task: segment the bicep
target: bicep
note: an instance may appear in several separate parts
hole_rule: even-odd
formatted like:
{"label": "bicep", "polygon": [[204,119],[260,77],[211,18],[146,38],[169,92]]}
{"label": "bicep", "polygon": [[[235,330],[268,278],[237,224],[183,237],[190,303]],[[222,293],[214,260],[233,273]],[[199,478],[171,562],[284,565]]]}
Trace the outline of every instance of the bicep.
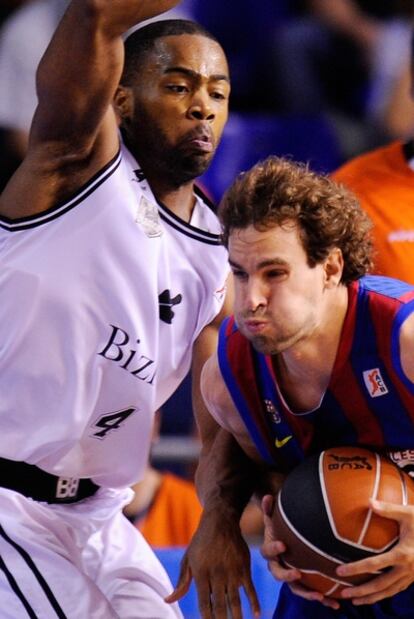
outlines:
{"label": "bicep", "polygon": [[[109,122],[107,112],[121,75],[123,60],[123,46],[121,37],[114,38],[106,37],[99,26],[99,15],[95,15],[86,2],[75,2],[70,4],[55,33],[39,65],[36,81],[39,104],[36,111],[32,128],[31,145],[46,141],[54,144],[57,151],[61,143],[63,156],[64,148],[69,149],[68,155],[74,157],[79,153],[89,152],[94,144],[102,127],[109,123],[116,129],[114,116]],[[100,148],[105,148],[105,140],[100,139]]]}
{"label": "bicep", "polygon": [[111,103],[121,74],[123,62],[123,45],[121,37],[104,35],[97,16],[90,9],[92,2],[71,2],[57,29],[41,61],[37,72],[38,104],[32,124],[26,158],[6,187],[1,197],[0,214],[11,219],[34,215],[44,211],[69,198],[115,156],[119,146],[117,123]]}
{"label": "bicep", "polygon": [[114,141],[111,151],[107,149],[95,152],[94,156],[84,160],[73,160],[68,152],[62,152],[62,145],[58,146],[46,142],[30,147],[23,161],[9,180],[0,197],[0,215],[11,220],[34,216],[68,200],[100,170],[104,167],[116,153],[119,148],[119,139],[114,131]]}
{"label": "bicep", "polygon": [[201,391],[204,401],[209,412],[214,419],[217,425],[224,429],[233,436],[245,453],[254,461],[260,462],[261,459],[252,441],[245,425],[237,410],[229,392],[225,384],[218,365],[217,356],[213,355],[204,366],[201,377]]}
{"label": "bicep", "polygon": [[223,320],[230,312],[233,300],[232,287],[232,283],[229,275],[227,282],[227,287],[226,296],[220,312],[210,324],[206,325],[199,335],[193,347],[192,356],[192,396],[194,413],[199,431],[203,442],[211,440],[214,436],[217,430],[217,423],[207,410],[200,390],[201,375],[204,365],[216,352],[218,344],[218,337],[220,326]]}

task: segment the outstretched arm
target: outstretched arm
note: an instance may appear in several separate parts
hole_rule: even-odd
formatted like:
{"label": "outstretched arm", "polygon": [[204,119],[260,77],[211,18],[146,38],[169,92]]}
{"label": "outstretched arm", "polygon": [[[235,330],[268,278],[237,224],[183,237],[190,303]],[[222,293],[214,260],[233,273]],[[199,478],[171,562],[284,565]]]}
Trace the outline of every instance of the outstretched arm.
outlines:
{"label": "outstretched arm", "polygon": [[259,616],[260,608],[250,571],[250,553],[247,545],[242,536],[239,523],[241,514],[253,491],[254,486],[252,466],[230,434],[220,428],[204,463],[211,485],[207,479],[203,479],[204,493],[204,510],[197,530],[193,537],[181,563],[180,575],[174,591],[165,601],[172,602],[177,601],[186,594],[193,578],[197,589],[200,617],[204,619],[227,619],[228,615],[235,619],[241,619],[240,586],[245,591],[254,615]]}
{"label": "outstretched arm", "polygon": [[[200,524],[182,561],[180,577],[174,592],[166,601],[172,602],[180,599],[187,591],[193,578],[197,587],[200,615],[204,619],[225,619],[229,608],[234,619],[241,619],[240,587],[244,588],[254,614],[259,614],[259,604],[250,573],[250,554],[240,530],[240,517],[254,490],[261,475],[262,466],[242,424],[239,420],[218,368],[214,354],[204,367],[202,375],[204,398],[209,408],[198,394],[200,400],[196,408],[197,419],[202,441],[202,449],[196,477],[197,486],[204,508]],[[227,425],[217,412],[226,410],[227,419],[234,419]],[[217,344],[216,335],[210,352],[215,351]],[[216,419],[208,412],[214,408]],[[255,458],[256,462],[247,457],[246,452]],[[237,442],[232,434],[237,434]]]}
{"label": "outstretched arm", "polygon": [[123,69],[123,47],[122,34],[135,24],[172,8],[180,0],[72,0],[57,29],[40,63],[37,74],[37,87],[39,103],[35,114],[30,137],[28,156],[3,193],[0,208],[1,214],[11,218],[21,217],[43,211],[68,196],[114,156],[118,147],[117,126],[111,103]]}

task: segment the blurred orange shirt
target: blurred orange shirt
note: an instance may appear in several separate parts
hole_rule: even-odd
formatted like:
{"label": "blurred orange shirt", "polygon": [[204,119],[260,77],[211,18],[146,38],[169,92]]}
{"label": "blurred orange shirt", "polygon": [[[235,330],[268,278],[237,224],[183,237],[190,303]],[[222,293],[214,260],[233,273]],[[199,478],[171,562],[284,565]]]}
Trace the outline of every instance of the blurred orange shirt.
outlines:
{"label": "blurred orange shirt", "polygon": [[374,223],[373,236],[375,251],[375,273],[390,276],[414,284],[414,172],[409,166],[404,154],[402,142],[394,142],[388,145],[359,156],[348,162],[331,175],[335,180],[343,184],[353,191],[359,199],[362,206]]}
{"label": "blurred orange shirt", "polygon": [[151,546],[156,547],[187,546],[198,525],[201,516],[202,508],[197,496],[194,484],[187,480],[178,477],[170,473],[164,473],[161,485],[150,508],[144,517],[134,523]]}

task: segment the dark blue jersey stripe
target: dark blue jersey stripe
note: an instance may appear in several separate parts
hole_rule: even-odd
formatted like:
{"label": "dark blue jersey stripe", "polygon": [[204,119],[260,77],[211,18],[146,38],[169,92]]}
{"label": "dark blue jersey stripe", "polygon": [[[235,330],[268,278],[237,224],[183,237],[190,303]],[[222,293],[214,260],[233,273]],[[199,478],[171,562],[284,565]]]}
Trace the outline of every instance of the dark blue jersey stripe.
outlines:
{"label": "dark blue jersey stripe", "polygon": [[358,433],[355,427],[348,417],[343,407],[330,389],[325,394],[320,408],[313,413],[315,426],[314,439],[312,446],[312,452],[316,453],[330,447],[334,447],[346,445],[356,445],[358,442]]}
{"label": "dark blue jersey stripe", "polygon": [[228,390],[238,411],[244,422],[262,458],[270,464],[274,464],[274,460],[259,432],[251,416],[251,413],[242,392],[239,387],[232,372],[227,355],[227,343],[226,330],[230,319],[226,318],[220,327],[218,349],[218,358],[220,370]]}
{"label": "dark blue jersey stripe", "polygon": [[[414,287],[399,281],[380,277],[367,277],[349,286],[349,304],[335,364],[327,391],[323,396],[319,407],[312,411],[299,414],[292,413],[285,404],[278,388],[270,357],[257,353],[235,327],[231,334],[227,328],[227,339],[223,336],[220,344],[221,350],[222,372],[230,392],[237,392],[233,399],[248,430],[264,459],[270,454],[280,471],[293,466],[304,456],[333,446],[361,444],[379,449],[414,449],[414,425],[412,417],[414,409],[413,386],[404,375],[401,367],[398,340],[401,324],[414,310]],[[293,437],[278,449],[274,444],[275,438],[280,442],[289,435]],[[255,407],[256,402],[264,403],[259,414]],[[264,435],[266,423],[269,429],[269,440]]]}
{"label": "dark blue jersey stripe", "polygon": [[[374,410],[376,419],[382,430],[388,447],[414,447],[413,425],[410,417],[387,370],[379,352],[377,342],[377,336],[371,314],[370,302],[372,298],[369,291],[374,289],[360,286],[359,290],[358,309],[354,342],[351,354],[351,361],[360,389],[369,408]],[[371,396],[365,383],[364,372],[378,370],[377,376],[384,384],[387,392],[376,397]],[[400,282],[396,281],[393,298],[398,298],[398,293],[401,289]],[[386,278],[384,278],[387,297],[390,287]],[[383,288],[378,287],[375,292],[381,292]]]}
{"label": "dark blue jersey stripe", "polygon": [[273,439],[277,439],[281,442],[289,437],[288,441],[279,447],[276,442],[275,446],[286,464],[288,470],[303,460],[304,456],[304,452],[295,436],[293,427],[289,424],[288,417],[284,415],[284,405],[276,388],[274,379],[270,372],[264,355],[254,352],[253,354],[257,371],[257,379],[259,386],[261,396],[272,403],[278,414],[276,422],[269,423],[269,432],[271,432]]}
{"label": "dark blue jersey stripe", "polygon": [[398,299],[407,293],[412,292],[414,288],[411,284],[395,279],[383,276],[366,276],[359,280],[359,289],[363,288],[367,291],[375,292],[394,299]]}
{"label": "dark blue jersey stripe", "polygon": [[404,371],[401,364],[399,341],[400,331],[402,324],[410,314],[414,312],[414,301],[411,301],[405,305],[403,305],[396,315],[392,331],[392,361],[398,376],[410,393],[414,394],[414,384],[409,380]]}

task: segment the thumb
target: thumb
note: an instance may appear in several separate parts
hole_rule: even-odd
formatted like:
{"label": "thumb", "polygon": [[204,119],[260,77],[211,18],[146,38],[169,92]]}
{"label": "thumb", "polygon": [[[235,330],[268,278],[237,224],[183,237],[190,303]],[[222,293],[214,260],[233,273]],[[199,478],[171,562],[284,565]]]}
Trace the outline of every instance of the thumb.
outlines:
{"label": "thumb", "polygon": [[265,516],[271,517],[271,516],[273,512],[275,499],[273,496],[268,494],[264,496],[263,495],[261,507],[262,505],[262,510]]}
{"label": "thumb", "polygon": [[275,539],[273,524],[272,519],[272,515],[274,507],[275,499],[272,495],[265,495],[262,500],[262,508],[264,519],[264,543],[273,542]]}
{"label": "thumb", "polygon": [[190,587],[192,579],[192,573],[186,557],[184,557],[181,566],[178,581],[172,593],[167,596],[164,600],[167,603],[173,603],[177,601],[183,597],[188,591]]}

